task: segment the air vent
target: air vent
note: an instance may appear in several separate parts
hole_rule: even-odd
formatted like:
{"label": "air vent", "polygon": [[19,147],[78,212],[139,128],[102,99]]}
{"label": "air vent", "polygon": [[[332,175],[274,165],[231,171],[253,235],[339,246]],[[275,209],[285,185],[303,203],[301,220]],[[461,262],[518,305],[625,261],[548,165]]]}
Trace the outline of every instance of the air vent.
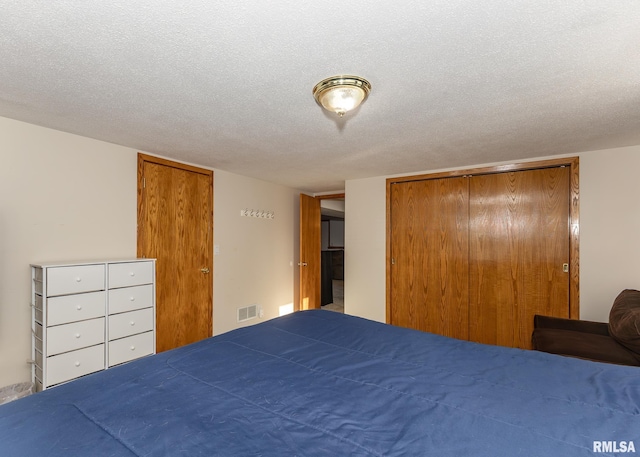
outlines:
{"label": "air vent", "polygon": [[246,307],[238,308],[238,322],[242,322],[256,318],[258,315],[258,305],[254,304]]}

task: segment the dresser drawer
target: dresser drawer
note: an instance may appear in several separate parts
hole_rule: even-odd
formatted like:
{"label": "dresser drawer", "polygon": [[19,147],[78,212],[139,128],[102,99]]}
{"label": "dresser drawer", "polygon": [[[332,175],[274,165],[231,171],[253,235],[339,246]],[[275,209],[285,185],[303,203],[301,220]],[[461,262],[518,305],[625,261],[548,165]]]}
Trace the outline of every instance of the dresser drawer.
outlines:
{"label": "dresser drawer", "polygon": [[47,355],[49,356],[105,342],[104,341],[104,318],[99,318],[90,320],[61,325],[53,327],[47,327]]}
{"label": "dresser drawer", "polygon": [[91,373],[98,371],[103,370],[105,366],[104,344],[90,347],[58,355],[46,358],[47,367],[45,385],[49,386],[63,382]]}
{"label": "dresser drawer", "polygon": [[138,310],[109,316],[109,328],[108,332],[109,337],[109,341],[125,337],[131,335],[153,330],[154,316],[154,308],[145,308],[147,309]]}
{"label": "dresser drawer", "polygon": [[109,305],[108,314],[115,314],[154,306],[153,305],[153,294],[154,292],[152,283],[147,285],[130,287],[109,290]]}
{"label": "dresser drawer", "polygon": [[154,277],[153,261],[141,261],[139,262],[131,262],[115,263],[109,264],[109,288],[115,288],[126,287],[145,284],[149,284],[153,283]]}
{"label": "dresser drawer", "polygon": [[52,267],[47,269],[47,297],[86,292],[105,290],[105,266],[102,264],[92,265],[70,266]]}
{"label": "dresser drawer", "polygon": [[135,335],[109,342],[109,354],[108,352],[109,367],[139,358],[153,353],[154,343],[154,333],[150,331],[142,334]]}
{"label": "dresser drawer", "polygon": [[47,304],[47,326],[53,326],[78,321],[96,318],[105,315],[105,303],[106,291],[96,292],[54,297],[48,299]]}

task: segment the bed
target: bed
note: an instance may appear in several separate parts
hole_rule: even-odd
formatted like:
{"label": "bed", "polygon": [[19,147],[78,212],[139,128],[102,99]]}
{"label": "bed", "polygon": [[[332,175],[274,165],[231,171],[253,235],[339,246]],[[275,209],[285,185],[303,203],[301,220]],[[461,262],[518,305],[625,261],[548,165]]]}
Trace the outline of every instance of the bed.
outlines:
{"label": "bed", "polygon": [[322,309],[291,314],[100,372],[5,405],[0,406],[0,456],[424,456],[559,457],[627,454],[631,449],[640,453],[640,368],[604,364],[543,353],[477,344],[391,326]]}

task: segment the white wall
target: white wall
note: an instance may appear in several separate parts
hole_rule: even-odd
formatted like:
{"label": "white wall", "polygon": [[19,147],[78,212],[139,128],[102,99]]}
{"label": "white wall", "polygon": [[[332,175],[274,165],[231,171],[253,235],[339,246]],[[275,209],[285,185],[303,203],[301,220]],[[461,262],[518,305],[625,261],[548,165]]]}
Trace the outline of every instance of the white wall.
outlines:
{"label": "white wall", "polygon": [[25,361],[31,356],[30,319],[30,263],[37,262],[99,258],[136,257],[136,151],[131,149],[7,119],[0,117],[0,386],[30,379],[30,369]]}
{"label": "white wall", "polygon": [[[137,150],[40,127],[0,117],[0,386],[30,380],[30,370],[26,362],[31,353],[30,324],[30,262],[136,257]],[[292,303],[294,299],[294,276],[298,270],[290,264],[297,255],[298,191],[214,169],[214,244],[220,245],[220,254],[214,257],[214,333],[220,333],[239,326],[236,322],[236,307],[256,303],[264,306],[264,319],[277,316],[280,305]],[[275,220],[263,220],[240,217],[240,209],[247,208],[275,211]]]}
{"label": "white wall", "polygon": [[581,318],[589,320],[608,321],[608,315],[613,299],[624,288],[640,289],[640,217],[640,180],[637,173],[640,168],[640,145],[631,147],[580,153],[580,256],[581,268],[580,283],[581,305]]}
{"label": "white wall", "polygon": [[385,268],[386,248],[386,178],[378,177],[347,181],[345,189],[345,222],[344,299],[345,313],[383,322],[386,321],[385,293],[386,289],[386,272]]}
{"label": "white wall", "polygon": [[[219,334],[243,325],[237,323],[237,308],[253,304],[262,305],[265,319],[277,317],[281,306],[293,305],[294,275],[297,270],[297,248],[294,242],[295,237],[299,191],[258,180],[221,171],[214,171],[214,244],[219,247],[219,254],[214,256],[214,334]],[[243,209],[273,211],[275,215],[274,219],[244,217],[239,214]],[[253,320],[246,323],[251,325],[257,321]]]}
{"label": "white wall", "polygon": [[[623,148],[586,152],[570,155],[580,157],[580,314],[582,319],[608,322],[608,313],[614,298],[624,288],[640,289],[640,271],[637,260],[640,256],[640,179],[636,176],[640,166],[640,146]],[[386,318],[385,295],[386,213],[386,178],[391,176],[346,181],[346,206],[350,221],[346,224],[345,245],[350,248],[345,252],[345,309],[347,313],[369,318],[384,322]],[[445,170],[433,170],[410,173],[417,174],[436,172]],[[478,164],[478,168],[495,164]],[[476,168],[470,164],[467,168]]]}

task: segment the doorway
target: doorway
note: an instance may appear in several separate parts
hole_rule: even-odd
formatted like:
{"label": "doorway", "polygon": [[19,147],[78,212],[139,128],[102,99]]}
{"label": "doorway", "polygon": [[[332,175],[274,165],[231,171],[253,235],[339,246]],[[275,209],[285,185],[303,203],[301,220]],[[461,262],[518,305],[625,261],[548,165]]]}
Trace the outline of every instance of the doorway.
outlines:
{"label": "doorway", "polygon": [[321,305],[322,309],[344,313],[344,250],[345,206],[344,197],[332,199],[321,199]]}
{"label": "doorway", "polygon": [[[297,310],[318,309],[331,303],[322,301],[322,257],[325,256],[325,278],[330,275],[330,286],[333,293],[333,273],[328,273],[327,264],[331,266],[333,271],[334,260],[329,258],[335,256],[337,266],[335,270],[340,274],[340,269],[344,270],[344,193],[316,196],[300,194],[300,259],[298,263],[299,269],[299,289],[300,293]],[[334,235],[332,241],[327,231],[327,250],[328,254],[324,254],[322,240],[323,210],[325,214],[325,221],[334,220]],[[336,288],[337,297],[344,294],[344,280],[337,279]],[[343,298],[340,310],[344,309]],[[342,242],[338,234],[342,231]],[[330,302],[333,303],[334,299],[332,294]],[[341,219],[342,229],[338,226]],[[325,290],[325,301],[328,296]]]}

